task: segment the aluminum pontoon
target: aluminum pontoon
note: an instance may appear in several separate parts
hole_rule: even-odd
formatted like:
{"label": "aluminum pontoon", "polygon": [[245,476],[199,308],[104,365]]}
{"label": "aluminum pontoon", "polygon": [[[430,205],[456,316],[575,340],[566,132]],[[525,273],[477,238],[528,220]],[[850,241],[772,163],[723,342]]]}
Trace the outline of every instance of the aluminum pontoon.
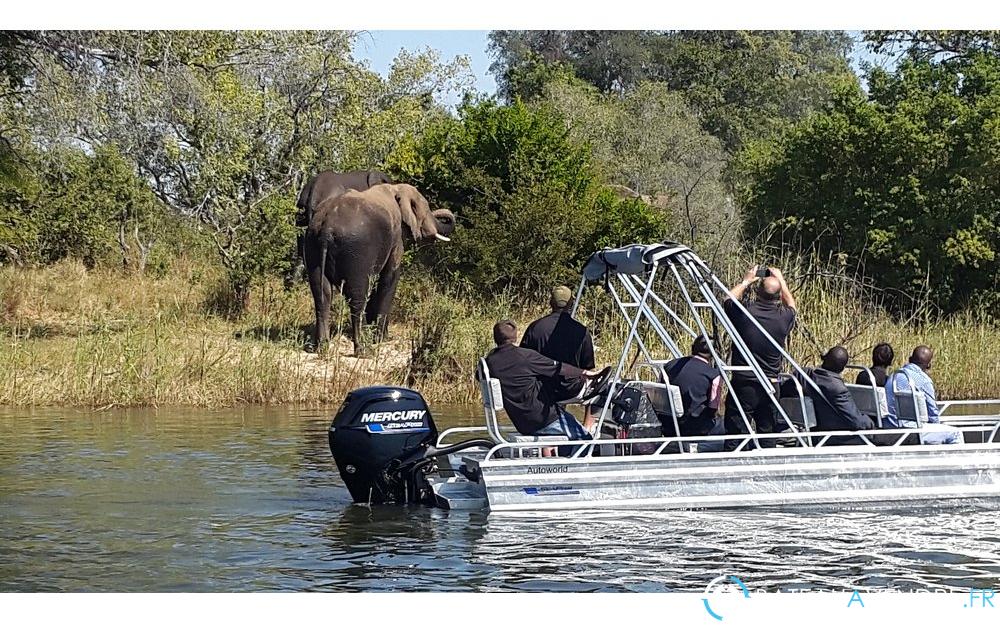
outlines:
{"label": "aluminum pontoon", "polygon": [[[919,390],[895,391],[899,420],[913,427],[889,428],[883,420],[887,413],[885,390],[874,386],[847,385],[860,410],[872,418],[877,430],[819,432],[808,387],[819,393],[807,372],[749,316],[742,303],[735,303],[781,355],[788,372],[770,381],[722,308],[728,289],[700,257],[683,245],[669,243],[600,250],[586,263],[575,302],[589,286],[604,289],[629,328],[607,389],[597,405],[599,438],[573,442],[559,437],[525,437],[500,422],[503,405],[499,381],[491,377],[484,358],[476,371],[482,392],[485,426],[448,429],[439,435],[420,395],[407,389],[380,387],[352,391],[330,429],[331,450],[355,501],[376,503],[424,500],[451,509],[488,507],[492,512],[561,509],[611,509],[728,508],[770,506],[903,506],[921,502],[1000,504],[1000,414],[967,415],[972,404],[998,408],[1000,401],[941,402],[941,421],[961,434],[962,444],[928,444],[941,427],[928,423],[925,398]],[[734,402],[749,434],[633,438],[616,417],[615,399],[625,388],[638,388],[664,425],[679,433],[678,420],[683,412],[679,390],[671,384],[664,365],[686,354],[684,347],[697,336],[705,336],[728,393],[733,393],[731,374],[751,375],[767,390],[783,432],[755,434],[743,405]],[[718,346],[727,343],[749,364],[733,367]],[[543,457],[542,450],[558,446],[561,456]],[[734,451],[721,450],[725,440],[738,445]],[[779,387],[791,396],[779,397]]]}

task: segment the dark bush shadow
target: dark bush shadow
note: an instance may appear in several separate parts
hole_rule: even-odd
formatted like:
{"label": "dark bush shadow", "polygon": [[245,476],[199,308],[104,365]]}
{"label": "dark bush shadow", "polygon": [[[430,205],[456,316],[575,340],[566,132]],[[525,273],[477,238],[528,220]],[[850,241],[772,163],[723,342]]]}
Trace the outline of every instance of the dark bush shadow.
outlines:
{"label": "dark bush shadow", "polygon": [[[315,323],[297,325],[258,326],[235,332],[234,336],[237,340],[250,339],[265,341],[277,344],[297,344],[304,350],[310,352],[315,351],[312,342]],[[330,331],[331,340],[335,340],[342,334],[336,326],[331,326]]]}

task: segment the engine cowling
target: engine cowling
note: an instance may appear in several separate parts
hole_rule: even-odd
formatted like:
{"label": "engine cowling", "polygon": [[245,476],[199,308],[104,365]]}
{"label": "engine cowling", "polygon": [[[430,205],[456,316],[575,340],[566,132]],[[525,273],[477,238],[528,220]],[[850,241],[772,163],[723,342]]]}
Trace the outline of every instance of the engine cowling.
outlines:
{"label": "engine cowling", "polygon": [[404,387],[377,386],[353,390],[348,395],[329,428],[329,445],[340,474],[355,503],[403,503],[420,500],[427,496],[426,482],[421,471],[414,469],[436,442],[438,433],[427,404],[418,392]]}

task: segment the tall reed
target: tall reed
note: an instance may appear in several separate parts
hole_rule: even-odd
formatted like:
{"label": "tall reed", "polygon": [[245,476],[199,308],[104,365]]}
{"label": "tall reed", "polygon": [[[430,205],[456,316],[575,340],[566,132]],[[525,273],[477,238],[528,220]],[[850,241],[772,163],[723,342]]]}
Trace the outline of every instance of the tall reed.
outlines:
{"label": "tall reed", "polygon": [[[223,406],[250,403],[338,404],[349,389],[367,384],[405,384],[414,386],[435,402],[470,403],[479,400],[473,374],[476,361],[492,347],[490,328],[500,318],[513,318],[521,329],[546,311],[547,293],[525,294],[512,290],[483,296],[457,286],[445,287],[411,273],[400,286],[388,340],[378,344],[371,359],[353,359],[346,333],[347,315],[343,299],[335,296],[332,348],[320,355],[305,352],[313,313],[307,286],[301,283],[287,293],[277,282],[255,288],[248,311],[238,319],[229,318],[212,306],[221,276],[209,266],[180,259],[167,277],[153,278],[100,269],[88,271],[82,265],[66,261],[43,269],[0,267],[0,405],[152,406],[173,404]],[[932,372],[942,398],[1000,397],[1000,368],[995,349],[1000,342],[1000,328],[984,317],[968,313],[942,318],[917,306],[903,316],[888,314],[880,304],[881,293],[835,265],[819,270],[817,262],[788,257],[781,262],[799,300],[800,329],[791,338],[792,353],[805,364],[816,364],[821,349],[843,342],[858,362],[866,362],[872,345],[883,340],[894,344],[900,362],[914,345],[927,343],[938,352]],[[628,329],[598,287],[584,296],[578,315],[593,329],[599,365],[616,361]],[[740,280],[744,268],[736,256],[720,270],[726,283]]]}

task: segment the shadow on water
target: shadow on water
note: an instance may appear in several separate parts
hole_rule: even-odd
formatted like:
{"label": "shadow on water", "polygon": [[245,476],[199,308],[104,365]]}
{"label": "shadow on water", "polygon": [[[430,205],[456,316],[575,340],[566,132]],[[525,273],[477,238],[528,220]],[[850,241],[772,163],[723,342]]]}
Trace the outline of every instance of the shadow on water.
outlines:
{"label": "shadow on water", "polygon": [[[260,407],[222,411],[184,410],[93,412],[65,410],[0,410],[0,565],[0,590],[121,591],[401,590],[700,591],[711,578],[723,573],[739,575],[754,591],[869,588],[959,589],[1000,585],[1000,539],[996,530],[1000,512],[973,508],[891,512],[857,511],[832,514],[787,511],[505,514],[452,512],[422,507],[371,507],[352,504],[328,452],[326,431],[332,414]],[[469,424],[468,410],[435,411],[440,427]]]}

